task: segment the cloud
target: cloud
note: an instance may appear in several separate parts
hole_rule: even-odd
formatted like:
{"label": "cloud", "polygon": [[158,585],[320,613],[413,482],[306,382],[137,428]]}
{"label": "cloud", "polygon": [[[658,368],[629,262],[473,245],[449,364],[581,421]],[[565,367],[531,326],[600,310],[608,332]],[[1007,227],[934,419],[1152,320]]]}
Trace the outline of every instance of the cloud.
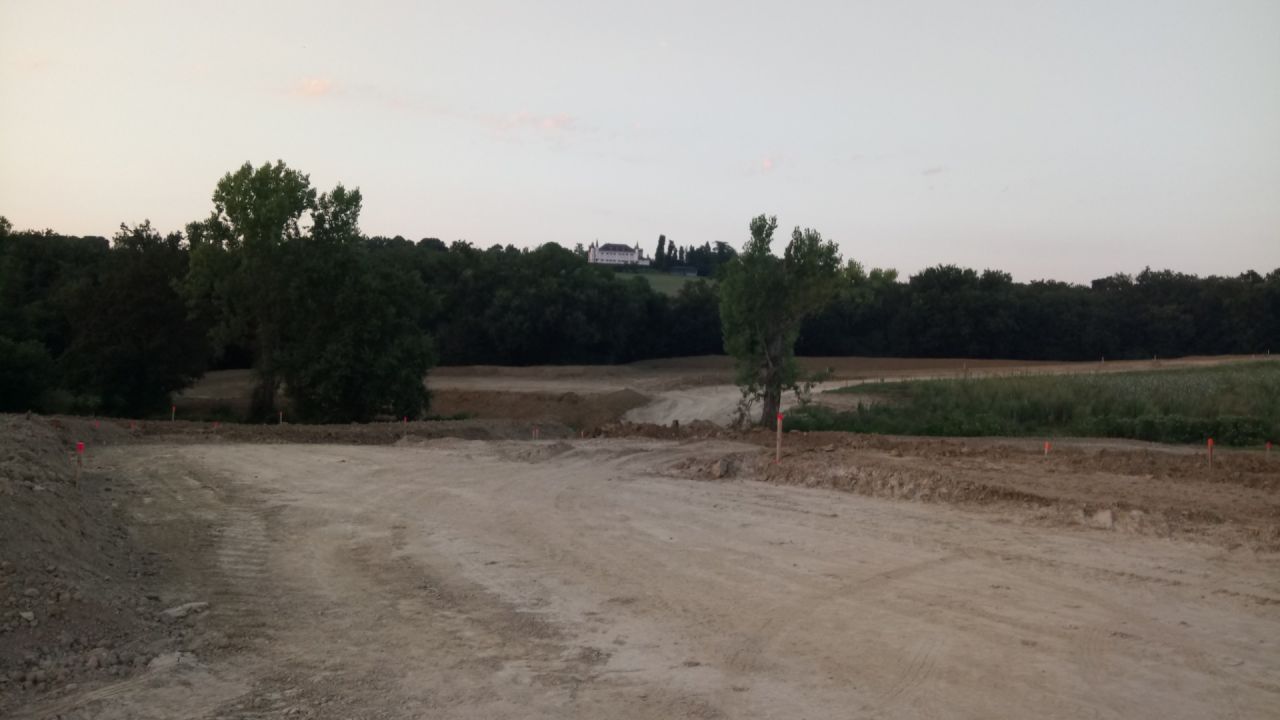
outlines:
{"label": "cloud", "polygon": [[54,60],[47,56],[37,56],[26,59],[19,64],[22,70],[28,73],[38,73],[47,71],[52,69],[56,64]]}
{"label": "cloud", "polygon": [[739,167],[739,172],[749,176],[769,175],[776,171],[786,158],[784,155],[777,153],[769,153],[749,162],[750,163]]}
{"label": "cloud", "polygon": [[334,92],[334,87],[332,82],[326,78],[314,77],[309,78],[305,78],[293,89],[292,94],[298,96],[311,98],[327,96]]}
{"label": "cloud", "polygon": [[509,142],[542,141],[560,145],[568,141],[599,134],[598,129],[582,122],[578,116],[562,111],[541,113],[522,110],[511,112],[471,109],[450,104],[425,94],[411,92],[370,83],[357,83],[336,87],[328,78],[312,77],[303,80],[290,91],[292,95],[308,98],[340,95],[346,101],[372,104],[398,112],[457,123],[481,130],[498,139]]}
{"label": "cloud", "polygon": [[541,115],[523,111],[500,117],[492,121],[499,131],[516,131],[529,130],[549,134],[559,134],[568,132],[576,129],[576,121],[574,117],[566,113],[558,113],[546,115]]}
{"label": "cloud", "polygon": [[935,166],[933,167],[927,168],[921,172],[922,175],[927,176],[937,175],[945,172],[947,168],[944,166]]}
{"label": "cloud", "polygon": [[902,154],[895,152],[883,152],[875,153],[859,152],[849,156],[849,161],[853,163],[866,163],[877,162],[892,159]]}

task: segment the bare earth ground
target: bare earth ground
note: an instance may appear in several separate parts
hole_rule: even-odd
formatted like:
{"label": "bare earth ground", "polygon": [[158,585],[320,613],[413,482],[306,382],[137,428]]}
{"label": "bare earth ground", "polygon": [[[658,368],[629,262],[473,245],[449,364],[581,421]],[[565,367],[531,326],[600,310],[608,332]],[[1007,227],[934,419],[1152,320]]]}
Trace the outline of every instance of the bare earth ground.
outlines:
{"label": "bare earth ground", "polygon": [[[0,528],[0,598],[9,597],[0,644],[0,716],[22,718],[849,718],[1272,718],[1280,711],[1280,504],[1277,469],[1256,453],[1228,453],[1212,474],[1193,452],[1129,443],[1067,443],[1046,459],[1029,443],[815,435],[790,437],[781,467],[769,464],[768,435],[634,427],[631,436],[532,441],[503,439],[503,426],[455,424],[449,431],[492,439],[434,438],[431,425],[342,428],[151,426],[130,432],[119,423],[10,418],[4,421],[4,500],[40,522],[17,535]],[[73,437],[93,437],[85,476],[73,483],[62,451]],[[49,516],[64,500],[88,511],[85,518]]]}
{"label": "bare earth ground", "polygon": [[[0,416],[0,717],[33,718],[1078,718],[1273,718],[1280,713],[1280,461],[1251,451],[1224,451],[1212,470],[1198,449],[1123,441],[1058,440],[1047,458],[1039,442],[788,433],[781,465],[772,464],[772,434],[724,429],[738,398],[725,358],[690,358],[617,367],[441,368],[430,376],[437,414],[468,413],[470,420],[338,426],[256,425]],[[832,385],[906,378],[1032,372],[1093,372],[1231,362],[1234,358],[1058,366],[1001,362],[811,358],[808,367],[833,371]],[[252,378],[243,370],[212,374],[177,400],[180,415],[244,400]],[[80,480],[70,459],[76,440],[89,446]]]}
{"label": "bare earth ground", "polygon": [[[655,424],[686,423],[701,420],[727,426],[734,418],[740,397],[729,359],[721,355],[645,361],[620,366],[444,367],[433,369],[426,382],[433,394],[432,412],[438,415],[517,419],[532,422],[557,422],[579,429],[591,429],[616,420]],[[1171,360],[1066,363],[994,360],[827,357],[798,358],[804,371],[825,373],[827,379],[815,389],[821,391],[850,385],[924,378],[978,377],[1017,374],[1071,374],[1194,367],[1246,360],[1249,356],[1185,357]],[[180,414],[226,407],[241,413],[247,408],[253,380],[252,370],[230,370],[210,373],[174,400]],[[819,401],[835,406],[853,406],[865,396],[826,394]],[[783,407],[790,407],[794,399],[787,395]]]}

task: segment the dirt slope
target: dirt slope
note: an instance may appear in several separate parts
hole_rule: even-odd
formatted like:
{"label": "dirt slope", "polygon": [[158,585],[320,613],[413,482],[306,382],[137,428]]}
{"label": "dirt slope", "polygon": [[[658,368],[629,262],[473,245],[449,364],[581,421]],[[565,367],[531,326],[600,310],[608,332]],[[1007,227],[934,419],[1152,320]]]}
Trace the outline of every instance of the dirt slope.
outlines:
{"label": "dirt slope", "polygon": [[[125,440],[125,432],[113,425],[80,419],[53,420],[0,415],[0,715],[29,696],[65,691],[80,684],[99,684],[140,671],[181,644],[186,631],[162,614],[170,597],[158,576],[178,560],[164,553],[165,523],[149,529],[136,526],[125,507],[132,484],[100,469],[88,470],[77,481],[72,460],[76,441],[86,441],[88,462],[96,468],[98,456],[110,443]],[[182,533],[192,531],[190,519],[184,518]]]}

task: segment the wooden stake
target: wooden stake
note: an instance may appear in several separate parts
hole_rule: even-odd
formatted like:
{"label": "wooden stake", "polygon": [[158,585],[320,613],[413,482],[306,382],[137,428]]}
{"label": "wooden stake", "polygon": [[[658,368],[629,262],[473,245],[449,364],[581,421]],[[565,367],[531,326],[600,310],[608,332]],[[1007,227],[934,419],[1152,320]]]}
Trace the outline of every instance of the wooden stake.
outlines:
{"label": "wooden stake", "polygon": [[278,424],[282,425],[283,421],[283,412],[281,409],[278,413]]}
{"label": "wooden stake", "polygon": [[176,405],[171,405],[171,422],[175,420],[176,418]]}
{"label": "wooden stake", "polygon": [[1214,463],[1214,440],[1210,437],[1207,442],[1209,466],[1212,470]]}

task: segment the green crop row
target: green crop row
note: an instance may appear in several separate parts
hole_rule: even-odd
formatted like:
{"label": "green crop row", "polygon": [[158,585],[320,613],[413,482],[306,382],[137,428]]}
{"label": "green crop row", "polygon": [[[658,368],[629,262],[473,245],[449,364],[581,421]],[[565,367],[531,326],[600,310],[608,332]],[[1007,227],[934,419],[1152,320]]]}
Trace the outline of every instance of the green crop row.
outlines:
{"label": "green crop row", "polygon": [[797,430],[838,430],[873,433],[950,436],[1089,436],[1127,438],[1176,443],[1202,442],[1211,437],[1221,445],[1247,446],[1280,439],[1280,361],[1262,361],[1191,369],[1069,375],[1018,376],[961,380],[926,380],[841,389],[871,397],[870,403],[842,413],[816,404],[789,413],[785,427]]}

